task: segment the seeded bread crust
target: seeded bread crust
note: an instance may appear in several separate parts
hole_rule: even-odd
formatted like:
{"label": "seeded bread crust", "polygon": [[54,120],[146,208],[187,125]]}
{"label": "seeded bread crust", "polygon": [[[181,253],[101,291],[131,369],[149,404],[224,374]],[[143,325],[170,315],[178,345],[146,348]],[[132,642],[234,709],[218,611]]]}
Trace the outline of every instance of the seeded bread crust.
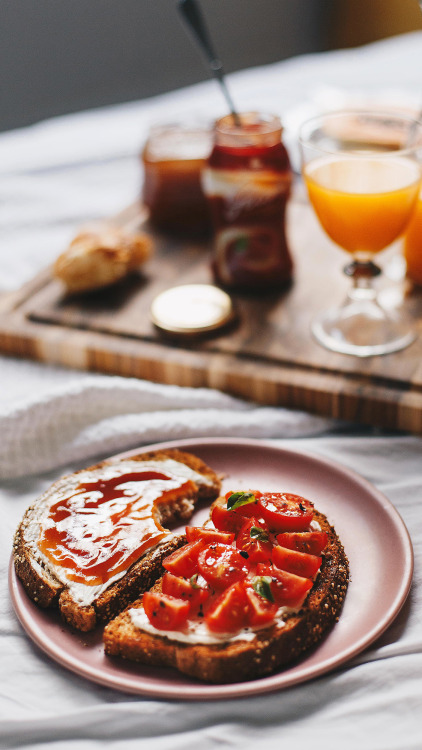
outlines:
{"label": "seeded bread crust", "polygon": [[[99,622],[106,622],[120,612],[141,593],[150,588],[163,573],[162,560],[173,551],[185,543],[186,539],[183,534],[166,538],[153,550],[144,555],[130,567],[123,577],[111,585],[88,606],[82,606],[74,600],[65,586],[46,570],[41,559],[36,557],[25,540],[25,531],[41,503],[48,502],[86,470],[85,469],[62,478],[55,483],[28,508],[15,534],[13,546],[14,563],[16,572],[23,584],[29,597],[41,607],[58,607],[64,620],[74,628],[86,632],[94,629]],[[162,451],[154,451],[130,456],[130,460],[142,462],[149,460],[158,461],[172,459],[183,463],[193,470],[210,480],[210,485],[197,485],[192,482],[192,488],[182,495],[176,493],[171,502],[159,506],[160,521],[164,527],[175,521],[189,520],[198,501],[213,501],[220,492],[220,478],[197,456],[175,449]],[[119,458],[102,462],[87,468],[100,474],[103,467],[119,462]]]}
{"label": "seeded bread crust", "polygon": [[[164,636],[147,633],[133,626],[128,609],[109,623],[104,630],[104,641],[106,654],[157,666],[173,667],[194,678],[213,683],[228,683],[255,679],[269,674],[291,663],[321,641],[338,619],[346,595],[349,577],[348,561],[341,543],[334,529],[323,514],[315,511],[314,518],[328,535],[328,543],[325,549],[321,568],[301,610],[287,617],[283,627],[273,625],[257,632],[253,640],[228,641],[217,645],[187,644],[172,640]],[[132,606],[142,607],[142,595]],[[161,580],[154,585],[153,590],[161,590]]]}

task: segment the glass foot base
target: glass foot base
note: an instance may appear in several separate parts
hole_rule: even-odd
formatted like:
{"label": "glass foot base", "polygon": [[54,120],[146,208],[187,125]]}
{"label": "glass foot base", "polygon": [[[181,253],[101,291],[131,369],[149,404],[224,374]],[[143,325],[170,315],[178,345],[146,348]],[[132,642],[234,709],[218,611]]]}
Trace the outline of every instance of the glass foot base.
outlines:
{"label": "glass foot base", "polygon": [[366,305],[350,303],[339,309],[328,310],[313,321],[311,327],[312,332],[316,340],[323,346],[332,351],[362,357],[367,357],[387,354],[404,349],[416,339],[416,335],[410,328],[406,321],[401,320],[398,314],[383,309],[379,304],[372,302]]}

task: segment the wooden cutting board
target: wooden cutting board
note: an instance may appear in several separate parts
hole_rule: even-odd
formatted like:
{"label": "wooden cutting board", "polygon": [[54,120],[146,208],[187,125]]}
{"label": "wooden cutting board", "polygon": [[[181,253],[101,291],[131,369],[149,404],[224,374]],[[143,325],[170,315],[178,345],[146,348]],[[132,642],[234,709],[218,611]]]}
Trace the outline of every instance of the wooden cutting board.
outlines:
{"label": "wooden cutting board", "polygon": [[[179,284],[212,282],[209,266],[211,243],[185,242],[160,234],[155,234],[156,252],[142,275],[134,275],[112,288],[80,297],[66,298],[59,283],[53,280],[48,268],[19,291],[0,297],[0,352],[87,370],[111,373],[178,385],[211,387],[267,405],[282,405],[365,424],[422,434],[422,290],[412,289],[408,283],[390,278],[397,248],[385,253],[382,260],[386,272],[377,283],[391,303],[403,295],[405,306],[419,334],[418,340],[404,351],[386,356],[363,359],[328,352],[315,343],[310,334],[310,321],[316,313],[343,300],[349,282],[341,272],[346,258],[323,234],[299,187],[289,205],[288,218],[288,238],[295,264],[295,278],[291,288],[283,293],[263,296],[233,295],[238,321],[229,328],[207,337],[180,341],[166,339],[154,328],[149,316],[150,303],[160,291]],[[140,205],[134,205],[115,219],[121,224],[140,225],[145,216]]]}

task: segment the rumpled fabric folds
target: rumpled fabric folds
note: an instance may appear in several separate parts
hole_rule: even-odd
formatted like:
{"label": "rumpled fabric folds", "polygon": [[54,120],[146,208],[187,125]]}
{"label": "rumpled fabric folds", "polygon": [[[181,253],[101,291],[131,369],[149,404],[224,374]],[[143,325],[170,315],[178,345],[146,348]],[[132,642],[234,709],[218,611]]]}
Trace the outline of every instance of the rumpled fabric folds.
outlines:
{"label": "rumpled fabric folds", "polygon": [[106,455],[140,445],[167,440],[204,436],[213,437],[304,437],[323,433],[332,428],[334,421],[285,408],[256,406],[214,390],[162,385],[139,380],[117,377],[88,376],[57,386],[47,394],[31,397],[12,407],[4,407],[0,412],[0,477],[9,479],[48,470],[101,453]]}

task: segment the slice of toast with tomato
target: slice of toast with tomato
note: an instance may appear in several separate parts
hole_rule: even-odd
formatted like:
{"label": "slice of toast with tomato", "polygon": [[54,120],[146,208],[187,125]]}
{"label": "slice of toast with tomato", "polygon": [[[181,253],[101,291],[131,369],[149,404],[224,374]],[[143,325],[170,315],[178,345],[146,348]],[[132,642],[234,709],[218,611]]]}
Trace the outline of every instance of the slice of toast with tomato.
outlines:
{"label": "slice of toast with tomato", "polygon": [[257,678],[271,673],[293,662],[321,641],[339,617],[346,593],[349,576],[348,561],[340,539],[324,514],[315,509],[309,500],[287,493],[262,493],[255,490],[248,492],[230,492],[213,503],[209,520],[203,528],[186,526],[187,543],[163,560],[165,574],[152,588],[106,626],[104,633],[105,652],[110,656],[119,656],[151,665],[173,667],[190,676],[213,683],[229,683]]}

